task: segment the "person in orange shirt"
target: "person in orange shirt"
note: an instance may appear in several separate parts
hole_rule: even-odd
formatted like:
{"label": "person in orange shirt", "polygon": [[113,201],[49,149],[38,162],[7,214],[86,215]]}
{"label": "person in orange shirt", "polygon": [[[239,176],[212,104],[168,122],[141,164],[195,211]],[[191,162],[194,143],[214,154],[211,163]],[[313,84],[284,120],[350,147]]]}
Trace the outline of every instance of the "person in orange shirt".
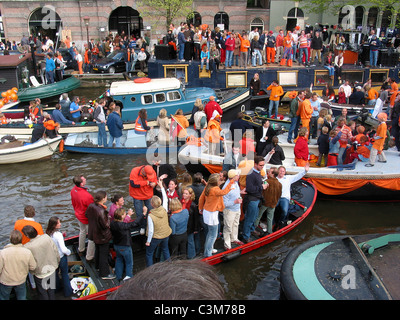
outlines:
{"label": "person in orange shirt", "polygon": [[223,139],[220,134],[222,130],[220,122],[221,122],[221,118],[219,114],[215,109],[213,113],[213,114],[209,122],[208,121],[206,132],[204,138],[208,143],[209,145],[209,153],[212,154],[217,155],[218,153],[218,145],[221,152],[221,142]]}
{"label": "person in orange shirt", "polygon": [[368,105],[370,106],[374,106],[376,102],[376,99],[378,99],[379,95],[377,91],[375,89],[368,86],[367,87],[366,85],[365,90],[367,94]]}
{"label": "person in orange shirt", "polygon": [[248,55],[248,51],[250,47],[250,42],[248,39],[248,35],[246,34],[242,37],[239,32],[237,34],[241,42],[240,48],[240,52],[239,67],[242,68],[242,67],[247,68]]}
{"label": "person in orange shirt", "polygon": [[91,68],[91,63],[90,65],[91,57],[91,52],[88,47],[85,48],[84,59],[84,71],[87,73],[89,73]]}
{"label": "person in orange shirt", "polygon": [[284,48],[284,50],[282,58],[280,62],[280,65],[283,66],[287,64],[290,68],[292,65],[292,40],[291,33],[289,30],[284,38],[283,44]]}
{"label": "person in orange shirt", "polygon": [[309,134],[309,126],[311,117],[313,110],[310,99],[311,98],[311,94],[309,93],[307,93],[304,100],[301,105],[301,108],[299,105],[299,113],[302,125],[302,127],[306,127]]}
{"label": "person in orange shirt", "polygon": [[267,89],[267,90],[271,90],[270,96],[269,101],[270,99],[269,108],[268,117],[272,117],[272,110],[275,109],[275,119],[277,119],[278,114],[278,110],[280,98],[284,93],[282,88],[277,80],[274,80],[271,84]]}
{"label": "person in orange shirt", "polygon": [[54,120],[50,118],[52,117],[46,112],[43,113],[44,119],[43,125],[46,129],[46,132],[45,130],[46,135],[50,138],[54,138],[58,135],[58,131],[60,127],[60,124],[54,121]]}
{"label": "person in orange shirt", "polygon": [[387,136],[387,123],[386,125],[387,118],[387,114],[385,113],[379,113],[377,117],[379,124],[374,137],[375,142],[374,140],[370,153],[369,161],[370,162],[365,165],[366,167],[370,167],[374,166],[377,155],[378,157],[378,162],[382,162],[385,163],[387,162],[386,157],[383,151],[384,143]]}
{"label": "person in orange shirt", "polygon": [[35,228],[39,236],[44,234],[43,229],[40,223],[36,222],[34,219],[35,214],[35,210],[33,206],[29,205],[26,205],[24,209],[24,218],[16,221],[14,225],[14,230],[19,230],[22,234],[22,243],[23,245],[30,241],[30,240],[22,231],[23,227],[27,225],[30,225]]}

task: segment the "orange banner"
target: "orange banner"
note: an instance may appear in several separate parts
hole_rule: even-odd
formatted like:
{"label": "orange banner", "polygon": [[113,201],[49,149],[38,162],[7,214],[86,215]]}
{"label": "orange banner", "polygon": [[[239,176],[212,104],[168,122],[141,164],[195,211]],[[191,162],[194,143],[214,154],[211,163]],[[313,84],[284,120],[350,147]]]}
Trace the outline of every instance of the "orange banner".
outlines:
{"label": "orange banner", "polygon": [[328,195],[338,195],[347,193],[355,190],[369,183],[381,188],[392,190],[400,190],[400,178],[386,179],[382,179],[370,180],[364,179],[346,180],[334,178],[333,179],[317,178],[307,178],[314,183],[318,191]]}

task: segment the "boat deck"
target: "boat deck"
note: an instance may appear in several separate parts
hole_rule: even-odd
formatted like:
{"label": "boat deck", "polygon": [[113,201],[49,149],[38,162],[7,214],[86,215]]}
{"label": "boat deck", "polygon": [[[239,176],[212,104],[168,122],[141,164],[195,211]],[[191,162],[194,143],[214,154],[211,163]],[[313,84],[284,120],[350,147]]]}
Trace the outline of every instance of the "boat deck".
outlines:
{"label": "boat deck", "polygon": [[372,255],[368,256],[368,260],[376,272],[394,300],[400,300],[400,278],[396,272],[393,272],[393,270],[400,270],[400,244],[396,243],[388,246],[383,247],[378,250]]}

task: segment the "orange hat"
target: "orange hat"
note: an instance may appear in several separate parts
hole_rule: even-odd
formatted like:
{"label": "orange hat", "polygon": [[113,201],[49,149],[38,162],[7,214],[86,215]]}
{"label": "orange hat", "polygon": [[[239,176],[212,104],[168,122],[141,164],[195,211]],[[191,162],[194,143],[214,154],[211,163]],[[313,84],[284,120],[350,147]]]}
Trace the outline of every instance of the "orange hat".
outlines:
{"label": "orange hat", "polygon": [[151,165],[146,165],[144,168],[144,172],[146,177],[149,181],[151,180],[155,180],[157,179],[156,174],[154,170]]}
{"label": "orange hat", "polygon": [[142,48],[140,49],[143,51],[146,49]]}

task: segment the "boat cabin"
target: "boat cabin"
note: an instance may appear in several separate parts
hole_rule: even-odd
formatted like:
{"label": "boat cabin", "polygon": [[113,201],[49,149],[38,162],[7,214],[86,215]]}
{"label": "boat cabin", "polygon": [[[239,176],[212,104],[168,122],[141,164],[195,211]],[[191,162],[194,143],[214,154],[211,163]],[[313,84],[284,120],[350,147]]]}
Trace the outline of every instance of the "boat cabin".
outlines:
{"label": "boat cabin", "polygon": [[6,91],[14,87],[19,89],[29,87],[29,77],[32,73],[32,67],[31,54],[29,53],[24,54],[20,53],[18,54],[0,55],[0,92]]}
{"label": "boat cabin", "polygon": [[148,119],[156,119],[161,108],[167,109],[167,115],[174,114],[177,109],[182,109],[185,114],[191,112],[193,108],[195,100],[199,97],[205,103],[211,95],[216,96],[215,90],[205,87],[185,89],[177,78],[166,78],[158,79],[140,78],[132,81],[125,81],[113,82],[109,90],[109,94],[120,107],[123,121],[135,121],[138,115],[139,110],[143,108],[147,110]]}

